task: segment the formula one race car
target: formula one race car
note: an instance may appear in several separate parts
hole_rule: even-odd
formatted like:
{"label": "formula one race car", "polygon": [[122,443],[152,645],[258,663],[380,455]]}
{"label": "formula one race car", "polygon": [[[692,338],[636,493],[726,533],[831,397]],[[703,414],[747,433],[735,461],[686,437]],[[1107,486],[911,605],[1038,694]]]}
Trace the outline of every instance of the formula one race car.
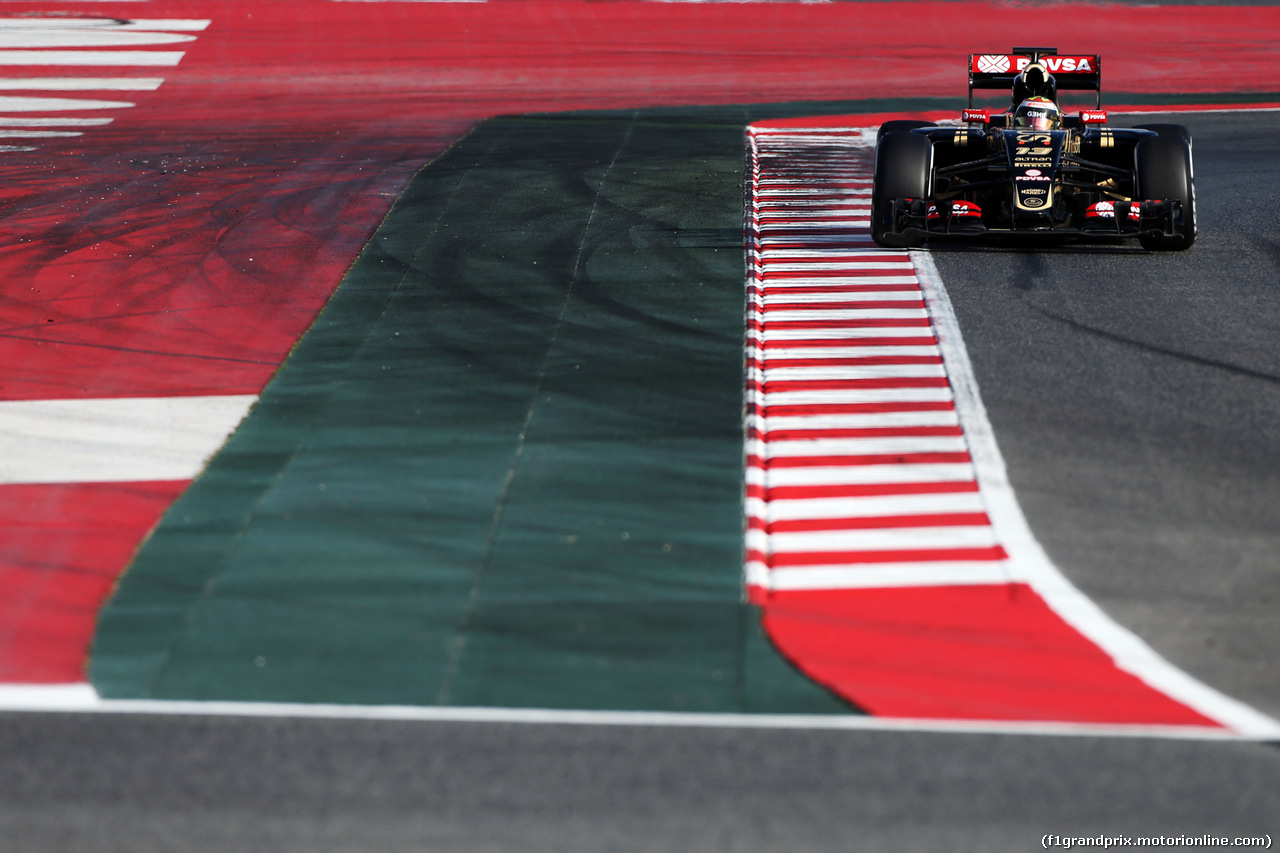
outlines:
{"label": "formula one race car", "polygon": [[[1095,239],[1136,238],[1147,250],[1186,250],[1196,238],[1195,198],[1191,134],[1182,125],[1148,124],[1123,129],[1107,126],[1108,114],[1101,109],[1101,61],[1099,56],[1059,56],[1055,48],[1014,48],[1010,54],[970,56],[969,107],[963,111],[961,125],[944,126],[917,120],[888,121],[879,128],[873,185],[871,231],[876,244],[903,249],[942,237],[976,238]],[[1095,91],[1095,108],[1064,115],[1056,103],[1058,89]],[[974,89],[1009,89],[1013,100],[1008,111],[974,107]]]}

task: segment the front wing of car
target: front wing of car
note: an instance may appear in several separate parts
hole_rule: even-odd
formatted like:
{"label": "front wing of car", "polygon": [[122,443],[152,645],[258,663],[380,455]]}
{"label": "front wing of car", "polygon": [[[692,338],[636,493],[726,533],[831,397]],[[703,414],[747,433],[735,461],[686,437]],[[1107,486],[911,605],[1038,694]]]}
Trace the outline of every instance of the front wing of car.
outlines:
{"label": "front wing of car", "polygon": [[1041,223],[1016,223],[1007,227],[988,227],[975,206],[965,202],[938,201],[926,199],[893,199],[893,218],[890,232],[923,239],[942,237],[963,238],[1013,236],[1046,239],[1069,238],[1117,238],[1136,237],[1142,234],[1178,235],[1176,225],[1181,215],[1182,202],[1177,200],[1117,201],[1094,205],[1079,226],[1051,226]]}

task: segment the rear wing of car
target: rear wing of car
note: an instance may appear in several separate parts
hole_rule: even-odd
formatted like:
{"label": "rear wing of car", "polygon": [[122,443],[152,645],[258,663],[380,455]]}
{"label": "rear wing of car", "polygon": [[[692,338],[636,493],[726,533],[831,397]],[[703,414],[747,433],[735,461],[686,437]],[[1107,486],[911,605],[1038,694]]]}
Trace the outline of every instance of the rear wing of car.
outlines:
{"label": "rear wing of car", "polygon": [[1010,54],[971,54],[969,62],[969,107],[973,106],[974,90],[1003,89],[1011,92],[1015,77],[1033,63],[1038,62],[1053,76],[1058,90],[1094,91],[1096,95],[1095,108],[1101,108],[1101,57],[1097,55],[1059,55],[1056,48],[1015,47]]}

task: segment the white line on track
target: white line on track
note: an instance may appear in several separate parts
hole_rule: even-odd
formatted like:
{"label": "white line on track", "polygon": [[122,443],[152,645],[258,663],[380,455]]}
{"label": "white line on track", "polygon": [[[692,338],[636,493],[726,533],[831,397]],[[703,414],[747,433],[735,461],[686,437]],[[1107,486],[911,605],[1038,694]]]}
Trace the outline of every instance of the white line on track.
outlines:
{"label": "white line on track", "polygon": [[922,515],[985,512],[985,505],[977,491],[968,493],[913,495],[899,495],[795,500],[775,499],[767,502],[749,499],[748,509],[756,510],[752,514],[772,522],[799,519],[850,518]]}
{"label": "white line on track", "polygon": [[931,357],[936,355],[936,348],[929,346],[894,346],[882,345],[858,347],[854,346],[838,347],[805,345],[802,343],[796,346],[782,347],[775,347],[765,350],[755,347],[748,347],[748,356],[763,360],[766,367],[771,360],[800,358],[817,359],[908,357]]}
{"label": "white line on track", "polygon": [[809,468],[772,468],[765,472],[753,466],[748,467],[746,474],[747,482],[759,482],[771,487],[789,486],[895,484],[918,483],[971,482],[975,479],[975,470],[971,464],[940,464],[912,463],[906,464],[830,466]]}
{"label": "white line on track", "polygon": [[0,31],[23,30],[91,30],[117,32],[126,31],[201,31],[207,28],[212,21],[206,19],[134,19],[126,21],[106,17],[98,18],[69,17],[65,18],[40,17],[0,18]]}
{"label": "white line on track", "polygon": [[812,429],[931,426],[953,426],[959,423],[958,414],[953,410],[940,411],[867,413],[790,416],[773,415],[769,419],[769,425],[774,432],[794,429]]}
{"label": "white line on track", "polygon": [[127,91],[155,91],[162,83],[164,78],[145,78],[33,77],[19,78],[0,78],[0,90],[65,91],[90,91],[94,90]]}
{"label": "white line on track", "polygon": [[0,54],[0,66],[41,66],[164,67],[177,66],[185,54],[183,51],[107,50],[2,50]]}
{"label": "white line on track", "polygon": [[46,98],[11,96],[0,96],[0,112],[52,112],[90,110],[108,110],[132,108],[135,104],[131,102],[70,98]]}
{"label": "white line on track", "polygon": [[[916,550],[990,547],[998,544],[995,533],[988,525],[964,527],[904,527],[861,530],[778,532],[767,534],[768,544],[774,554],[801,554],[821,552],[845,556],[844,560],[834,557],[821,561],[827,564],[839,564],[853,561],[847,556],[858,552],[892,550]],[[757,547],[751,537],[759,531],[747,531],[748,547]]]}
{"label": "white line on track", "polygon": [[618,727],[657,727],[754,730],[816,730],[875,733],[1099,737],[1143,738],[1200,741],[1254,741],[1270,739],[1262,736],[1196,727],[1145,725],[1113,725],[972,720],[892,719],[851,715],[809,715],[603,711],[524,708],[432,707],[421,706],[310,704],[101,699],[88,684],[19,687],[0,685],[0,709],[12,712],[51,713],[94,713],[140,715],[315,719],[431,723],[468,723]]}
{"label": "white line on track", "polygon": [[90,127],[105,126],[114,120],[106,117],[81,118],[77,117],[6,117],[0,116],[0,127],[19,128],[52,127]]}
{"label": "white line on track", "polygon": [[174,33],[129,31],[121,28],[109,29],[104,27],[86,26],[71,28],[59,28],[39,27],[17,28],[10,27],[0,28],[0,49],[7,48],[31,49],[44,48],[58,49],[88,47],[132,47],[179,44],[194,41],[196,36]]}
{"label": "white line on track", "polygon": [[84,134],[78,131],[53,131],[31,130],[7,130],[0,128],[0,138],[27,138],[31,139],[44,138],[61,138],[78,137]]}
{"label": "white line on track", "polygon": [[897,436],[881,438],[825,438],[773,441],[768,443],[768,458],[775,459],[797,456],[828,455],[856,455],[955,452],[967,452],[967,445],[963,437],[933,436]]}
{"label": "white line on track", "polygon": [[837,588],[841,590],[1006,584],[1025,580],[1014,574],[1008,560],[960,561],[951,559],[923,562],[896,561],[891,563],[875,564],[863,562],[843,566],[836,564],[818,566],[773,569],[772,585],[774,589],[784,591],[817,591]]}

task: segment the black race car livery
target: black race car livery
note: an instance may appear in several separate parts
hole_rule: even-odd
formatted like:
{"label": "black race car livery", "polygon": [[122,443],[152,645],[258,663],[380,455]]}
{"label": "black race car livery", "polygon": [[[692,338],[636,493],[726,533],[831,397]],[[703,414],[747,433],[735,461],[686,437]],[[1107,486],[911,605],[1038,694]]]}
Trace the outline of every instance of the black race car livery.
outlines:
{"label": "black race car livery", "polygon": [[[1148,250],[1182,250],[1191,247],[1196,235],[1192,137],[1184,126],[1148,123],[1130,128],[1111,127],[1101,104],[1101,58],[1097,56],[1059,56],[1055,48],[1014,48],[1010,54],[976,54],[969,57],[969,103],[956,126],[913,120],[889,121],[879,129],[873,187],[871,225],[873,239],[882,246],[906,249],[940,238],[1136,239]],[[1065,115],[1057,106],[1058,90],[1095,91],[1095,107]],[[974,89],[1006,89],[1012,94],[1009,110],[974,107]]]}

